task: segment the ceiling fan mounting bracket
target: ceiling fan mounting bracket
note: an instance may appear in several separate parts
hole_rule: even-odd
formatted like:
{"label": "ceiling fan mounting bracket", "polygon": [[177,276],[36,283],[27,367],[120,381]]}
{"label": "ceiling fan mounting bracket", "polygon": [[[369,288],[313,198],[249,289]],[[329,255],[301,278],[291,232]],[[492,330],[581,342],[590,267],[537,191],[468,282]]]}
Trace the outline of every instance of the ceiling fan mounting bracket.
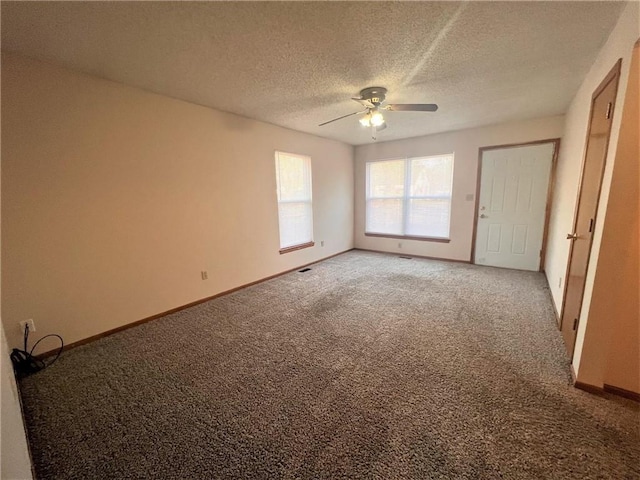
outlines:
{"label": "ceiling fan mounting bracket", "polygon": [[383,87],[368,87],[361,90],[360,93],[360,99],[368,101],[375,105],[381,104],[385,99],[387,89]]}

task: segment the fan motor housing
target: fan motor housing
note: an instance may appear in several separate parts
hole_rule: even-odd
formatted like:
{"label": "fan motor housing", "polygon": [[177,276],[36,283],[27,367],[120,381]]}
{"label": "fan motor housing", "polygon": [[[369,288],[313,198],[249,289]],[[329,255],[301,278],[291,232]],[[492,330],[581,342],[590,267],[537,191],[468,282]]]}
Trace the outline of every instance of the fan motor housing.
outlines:
{"label": "fan motor housing", "polygon": [[375,105],[378,105],[384,101],[387,91],[387,89],[383,87],[369,87],[360,91],[360,95],[361,99],[369,101]]}

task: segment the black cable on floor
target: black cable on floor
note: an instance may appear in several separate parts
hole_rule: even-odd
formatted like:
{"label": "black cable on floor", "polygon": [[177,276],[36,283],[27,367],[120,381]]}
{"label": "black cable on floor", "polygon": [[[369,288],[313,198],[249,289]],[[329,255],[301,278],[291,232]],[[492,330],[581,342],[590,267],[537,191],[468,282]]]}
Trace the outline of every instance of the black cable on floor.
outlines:
{"label": "black cable on floor", "polygon": [[[24,350],[14,348],[11,353],[10,356],[17,378],[22,378],[42,370],[52,365],[59,357],[64,347],[64,342],[61,336],[56,334],[49,334],[39,339],[29,351],[28,346],[29,326],[25,324],[24,339]],[[61,344],[55,357],[51,362],[46,363],[33,355],[33,353],[40,342],[48,337],[56,337],[60,340]]]}

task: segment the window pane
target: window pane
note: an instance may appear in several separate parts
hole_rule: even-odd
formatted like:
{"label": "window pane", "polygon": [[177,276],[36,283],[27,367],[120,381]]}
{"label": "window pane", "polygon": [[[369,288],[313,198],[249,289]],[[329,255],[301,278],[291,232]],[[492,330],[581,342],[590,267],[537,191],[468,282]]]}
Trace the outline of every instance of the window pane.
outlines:
{"label": "window pane", "polygon": [[403,199],[369,199],[366,205],[366,231],[370,233],[375,233],[401,235],[403,232],[403,214],[402,210],[403,204]]}
{"label": "window pane", "polygon": [[280,241],[280,249],[312,242],[313,237],[313,220],[311,174],[311,159],[305,156],[276,152],[276,172]]}
{"label": "window pane", "polygon": [[408,203],[408,210],[406,231],[406,235],[448,238],[449,234],[450,208],[450,200],[446,199],[411,199]]}
{"label": "window pane", "polygon": [[402,197],[404,193],[405,173],[405,160],[391,160],[378,162],[368,163],[368,198],[395,197]]}
{"label": "window pane", "polygon": [[296,156],[288,154],[278,153],[277,158],[278,201],[302,201],[311,199],[311,187],[310,162],[308,157]]}
{"label": "window pane", "polygon": [[409,160],[411,163],[410,196],[440,196],[451,197],[453,163],[451,156],[447,156],[416,158]]}
{"label": "window pane", "polygon": [[369,233],[445,238],[449,238],[453,169],[453,154],[437,156],[375,162],[367,163],[366,230]]}
{"label": "window pane", "polygon": [[280,247],[284,248],[307,243],[312,241],[312,226],[309,220],[312,216],[312,207],[311,203],[301,202],[294,202],[292,203],[281,203],[279,206]]}

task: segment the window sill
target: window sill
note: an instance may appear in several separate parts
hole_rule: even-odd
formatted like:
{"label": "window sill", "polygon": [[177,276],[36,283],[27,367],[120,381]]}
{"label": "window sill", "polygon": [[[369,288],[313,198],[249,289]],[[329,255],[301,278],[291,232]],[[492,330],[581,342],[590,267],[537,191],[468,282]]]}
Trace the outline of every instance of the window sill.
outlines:
{"label": "window sill", "polygon": [[278,253],[283,254],[310,247],[313,247],[316,243],[312,241],[313,242],[303,243],[305,244],[296,245],[280,249]]}
{"label": "window sill", "polygon": [[450,243],[450,238],[430,237],[411,236],[399,235],[385,234],[369,233],[365,232],[365,236],[374,237],[386,238],[401,239],[412,240],[433,242],[446,243]]}

